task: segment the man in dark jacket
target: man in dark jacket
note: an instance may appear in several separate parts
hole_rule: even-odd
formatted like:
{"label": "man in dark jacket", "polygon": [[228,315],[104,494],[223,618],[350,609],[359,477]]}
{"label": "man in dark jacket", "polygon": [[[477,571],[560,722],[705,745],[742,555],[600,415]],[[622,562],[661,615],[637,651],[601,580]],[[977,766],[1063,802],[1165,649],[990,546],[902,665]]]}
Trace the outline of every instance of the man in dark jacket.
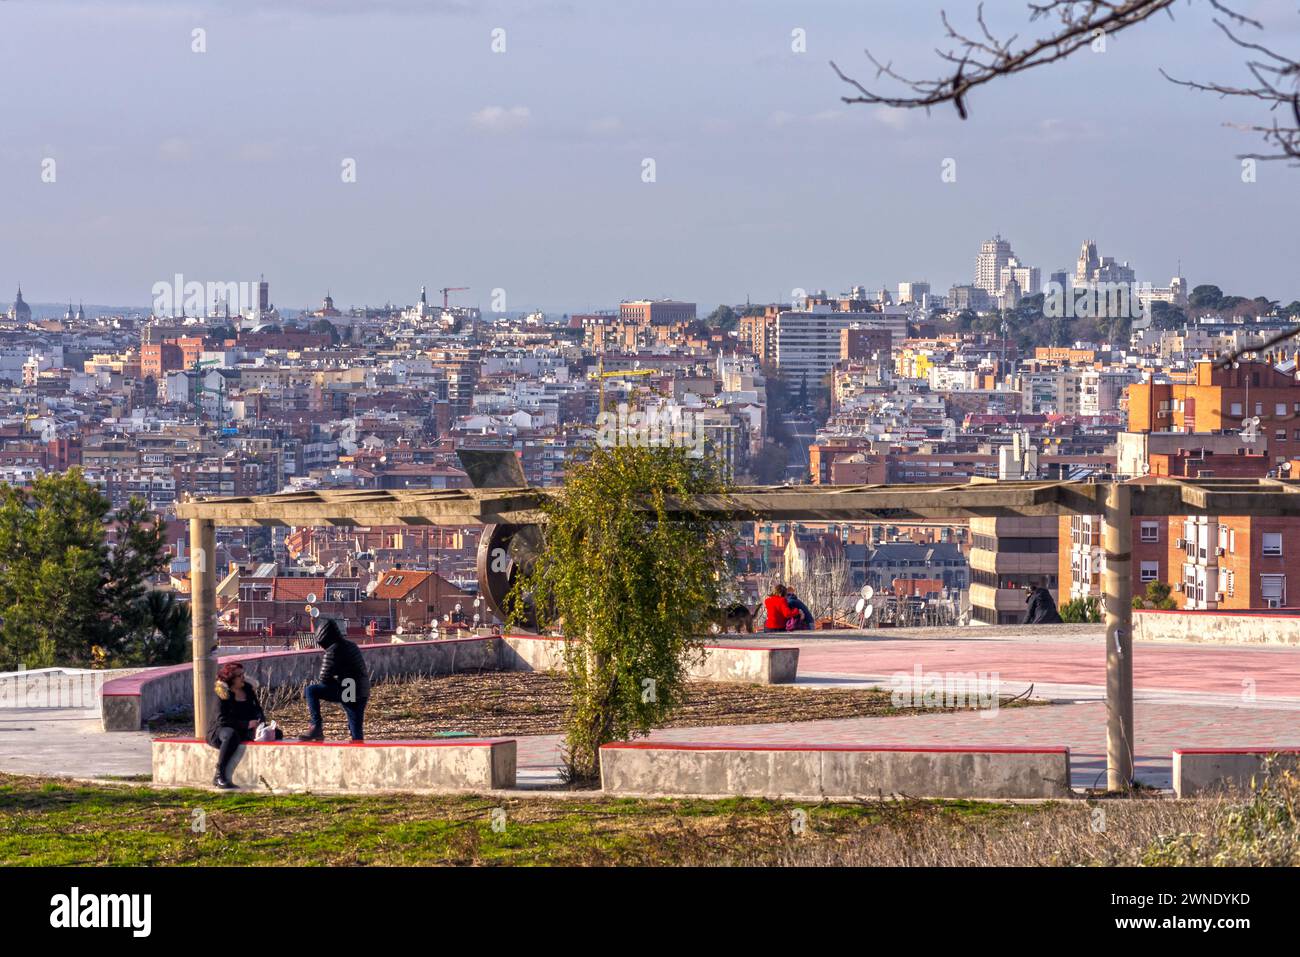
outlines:
{"label": "man in dark jacket", "polygon": [[367,666],[359,647],[344,636],[336,623],[331,619],[323,619],[316,631],[316,642],[324,651],[317,682],[307,687],[304,694],[309,710],[311,724],[308,731],[298,739],[311,742],[324,740],[320,708],[321,700],[340,703],[346,715],[352,741],[364,741],[363,728],[364,711],[370,692],[370,685]]}
{"label": "man in dark jacket", "polygon": [[1027,611],[1024,624],[1058,624],[1062,621],[1050,592],[1046,587],[1040,586],[1031,586],[1026,589]]}

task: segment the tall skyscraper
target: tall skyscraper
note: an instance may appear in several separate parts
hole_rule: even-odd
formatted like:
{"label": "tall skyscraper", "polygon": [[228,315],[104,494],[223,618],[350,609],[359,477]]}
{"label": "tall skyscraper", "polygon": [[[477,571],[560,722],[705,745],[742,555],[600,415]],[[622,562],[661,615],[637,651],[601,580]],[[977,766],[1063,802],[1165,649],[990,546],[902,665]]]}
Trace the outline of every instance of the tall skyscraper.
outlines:
{"label": "tall skyscraper", "polygon": [[998,235],[982,243],[976,264],[976,272],[974,285],[995,296],[1001,292],[1001,277],[1003,269],[1013,257],[1010,243]]}
{"label": "tall skyscraper", "polygon": [[1099,268],[1100,264],[1095,240],[1088,240],[1083,243],[1076,265],[1075,282],[1080,283],[1085,283],[1093,280],[1095,271]]}

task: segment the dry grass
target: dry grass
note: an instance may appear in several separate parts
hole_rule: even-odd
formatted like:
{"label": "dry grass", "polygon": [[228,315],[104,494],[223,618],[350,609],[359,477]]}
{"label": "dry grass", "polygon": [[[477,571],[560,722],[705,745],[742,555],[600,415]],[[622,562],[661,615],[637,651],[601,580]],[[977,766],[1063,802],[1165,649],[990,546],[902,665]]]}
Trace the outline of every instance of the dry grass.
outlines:
{"label": "dry grass", "polygon": [[[562,733],[570,701],[567,678],[563,674],[536,672],[479,672],[391,679],[375,684],[366,713],[366,738],[376,740],[420,739],[447,732],[462,732],[482,736],[519,736]],[[687,686],[687,698],[663,727],[695,727],[805,721],[833,718],[896,715],[917,710],[894,708],[888,691],[869,689],[799,689],[791,687],[691,681]],[[261,693],[264,711],[283,728],[287,737],[306,731],[307,717],[301,687],[284,686]],[[323,704],[322,711],[327,739],[347,737],[346,721],[339,705]],[[188,734],[192,728],[181,719],[151,724],[151,730],[163,736]],[[1019,699],[1002,707],[1024,707],[1027,702]]]}
{"label": "dry grass", "polygon": [[[1300,865],[1299,785],[1293,775],[1270,784],[1262,794],[1189,802],[1155,797],[1021,805],[960,801],[867,801],[851,804],[814,804],[744,799],[713,801],[695,799],[527,798],[421,794],[333,796],[147,789],[137,786],[88,786],[0,775],[0,865],[417,865],[428,864],[884,866],[1221,865]],[[204,811],[205,830],[198,834],[191,828],[196,808]]]}

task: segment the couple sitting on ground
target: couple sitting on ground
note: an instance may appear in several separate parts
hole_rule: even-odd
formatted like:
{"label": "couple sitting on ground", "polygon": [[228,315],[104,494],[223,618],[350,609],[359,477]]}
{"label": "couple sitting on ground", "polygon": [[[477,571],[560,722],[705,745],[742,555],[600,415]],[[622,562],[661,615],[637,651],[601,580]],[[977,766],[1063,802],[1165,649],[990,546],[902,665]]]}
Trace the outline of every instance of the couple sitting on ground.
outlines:
{"label": "couple sitting on ground", "polygon": [[[357,645],[347,639],[333,620],[325,619],[317,628],[314,641],[324,652],[316,683],[309,685],[304,693],[310,716],[310,728],[297,740],[304,741],[324,741],[320,702],[325,701],[340,703],[347,717],[351,740],[357,742],[363,741],[363,718],[370,691],[369,677],[363,655]],[[208,742],[219,750],[214,786],[223,789],[234,788],[228,773],[231,761],[240,745],[255,739],[258,728],[267,721],[254,686],[246,679],[243,664],[231,661],[219,669],[215,689],[218,699],[218,713],[208,736]],[[283,733],[276,727],[272,733],[275,740],[283,739]]]}
{"label": "couple sitting on ground", "polygon": [[793,591],[778,583],[771,594],[764,603],[767,615],[764,631],[809,630],[812,626],[812,614],[805,604],[800,601]]}

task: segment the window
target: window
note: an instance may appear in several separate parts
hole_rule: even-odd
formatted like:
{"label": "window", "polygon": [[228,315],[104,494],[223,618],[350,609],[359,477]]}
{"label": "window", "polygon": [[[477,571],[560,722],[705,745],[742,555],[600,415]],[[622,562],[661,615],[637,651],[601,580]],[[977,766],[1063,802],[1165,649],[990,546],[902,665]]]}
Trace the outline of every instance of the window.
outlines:
{"label": "window", "polygon": [[1266,607],[1275,608],[1285,606],[1285,575],[1276,574],[1272,575],[1261,575],[1261,596]]}
{"label": "window", "polygon": [[1285,441],[1287,438],[1287,431],[1284,427],[1275,431],[1275,439],[1278,441]]}
{"label": "window", "polygon": [[1286,403],[1282,402],[1275,404],[1275,415],[1279,417],[1285,417],[1287,413]]}
{"label": "window", "polygon": [[1263,402],[1255,402],[1255,412],[1254,414],[1258,416],[1263,414]]}
{"label": "window", "polygon": [[1159,542],[1159,524],[1155,522],[1142,522],[1140,528],[1140,540],[1143,542]]}
{"label": "window", "polygon": [[1279,532],[1264,532],[1262,535],[1262,554],[1265,556],[1280,556],[1283,554],[1282,549],[1282,534]]}
{"label": "window", "polygon": [[1243,405],[1239,402],[1230,403],[1230,415],[1235,418],[1243,416]]}
{"label": "window", "polygon": [[1142,561],[1140,567],[1140,581],[1144,583],[1150,582],[1158,580],[1159,574],[1159,563],[1155,561]]}

